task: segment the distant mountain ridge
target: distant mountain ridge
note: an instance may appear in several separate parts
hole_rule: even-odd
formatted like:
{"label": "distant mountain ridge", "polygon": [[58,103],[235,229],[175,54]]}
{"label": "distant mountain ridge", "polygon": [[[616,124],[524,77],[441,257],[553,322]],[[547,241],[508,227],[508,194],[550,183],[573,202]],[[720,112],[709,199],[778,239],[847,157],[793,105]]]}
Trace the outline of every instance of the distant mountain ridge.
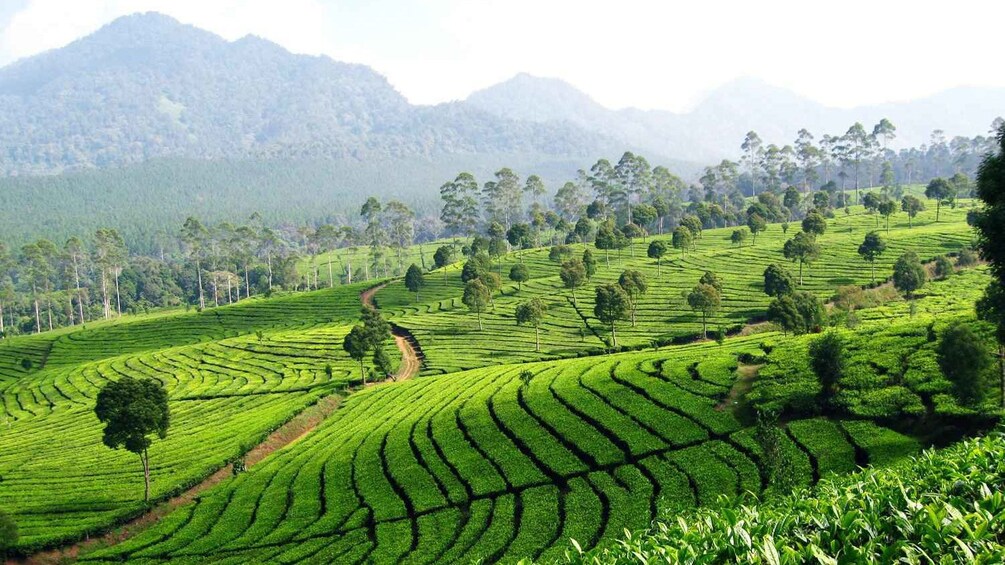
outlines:
{"label": "distant mountain ridge", "polygon": [[466,102],[500,117],[544,123],[568,123],[621,141],[630,140],[652,152],[695,162],[711,163],[723,158],[736,158],[742,140],[747,131],[755,130],[766,143],[787,144],[794,140],[799,129],[807,128],[819,138],[823,134],[842,135],[856,120],[870,127],[885,116],[898,127],[898,147],[926,144],[933,129],[943,129],[947,136],[984,134],[995,117],[1005,113],[1005,88],[959,87],[917,100],[845,109],[828,107],[784,89],[750,78],[737,79],[713,91],[688,113],[635,109],[611,110],[599,104],[571,85],[558,79],[536,77],[524,73],[498,84],[471,94]]}
{"label": "distant mountain ridge", "polygon": [[622,145],[598,134],[564,124],[511,120],[463,103],[413,107],[380,75],[365,65],[341,63],[326,57],[294,55],[274,43],[251,36],[232,42],[157,13],[126,16],[67,46],[29,58],[0,69],[0,174],[46,173],[135,163],[158,157],[221,158],[249,157],[365,159],[423,157],[433,159],[453,155],[508,153],[539,154],[543,159],[574,157],[589,159],[601,151],[617,151]]}

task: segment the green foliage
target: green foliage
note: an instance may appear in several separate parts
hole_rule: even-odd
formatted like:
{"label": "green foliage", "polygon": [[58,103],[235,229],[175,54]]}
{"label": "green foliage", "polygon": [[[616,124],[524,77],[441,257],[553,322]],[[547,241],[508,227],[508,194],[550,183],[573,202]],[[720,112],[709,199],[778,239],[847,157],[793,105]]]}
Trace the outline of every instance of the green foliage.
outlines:
{"label": "green foliage", "polygon": [[916,253],[909,251],[900,256],[894,265],[893,270],[893,283],[896,289],[906,294],[909,298],[918,290],[923,287],[927,279],[927,273]]}
{"label": "green foliage", "polygon": [[952,261],[945,255],[940,255],[935,258],[933,271],[934,277],[938,279],[944,278],[952,275],[955,271]]}
{"label": "green foliage", "polygon": [[937,360],[940,368],[953,385],[953,392],[959,402],[964,406],[975,407],[980,405],[986,395],[987,381],[987,371],[991,364],[990,357],[982,342],[967,324],[958,322],[943,331],[937,350]]}
{"label": "green foliage", "polygon": [[105,424],[102,441],[107,447],[114,449],[123,448],[140,456],[143,466],[146,486],[144,500],[149,500],[150,487],[148,450],[152,442],[150,435],[162,439],[166,438],[170,422],[167,392],[159,382],[148,379],[137,380],[125,375],[118,380],[108,382],[97,394],[94,412],[100,422]]}
{"label": "green foliage", "polygon": [[518,289],[522,290],[522,284],[530,279],[530,272],[527,266],[522,263],[517,263],[511,267],[509,274],[510,281],[511,280],[518,283]]}
{"label": "green foliage", "polygon": [[827,226],[826,219],[818,212],[814,210],[809,213],[803,220],[801,225],[804,232],[813,236],[819,236],[825,233]]}
{"label": "green foliage", "polygon": [[815,240],[812,235],[806,232],[799,232],[792,238],[784,243],[783,250],[783,255],[788,259],[798,262],[799,266],[798,282],[801,287],[803,283],[803,278],[802,273],[804,264],[809,264],[815,261],[820,256],[821,250],[820,246]]}
{"label": "green foliage", "polygon": [[781,297],[794,291],[796,286],[796,281],[792,274],[782,267],[776,264],[772,263],[765,269],[763,277],[764,281],[764,291],[768,296],[777,297]]}
{"label": "green foliage", "polygon": [[19,537],[17,526],[12,517],[0,509],[0,557],[6,557],[8,551],[16,547]]}
{"label": "green foliage", "polygon": [[811,367],[819,382],[821,389],[821,398],[825,406],[829,404],[837,391],[837,386],[844,372],[845,363],[844,340],[840,334],[833,330],[824,334],[810,342],[808,352]]}
{"label": "green foliage", "polygon": [[481,279],[474,279],[466,283],[463,296],[462,301],[469,309],[477,315],[479,331],[483,329],[481,318],[481,314],[491,301],[491,296],[489,288],[483,283]]}
{"label": "green foliage", "polygon": [[625,318],[630,309],[631,300],[621,285],[606,284],[597,286],[594,310],[594,315],[603,323],[611,326],[612,332],[612,344],[617,348],[616,322]]}
{"label": "green foliage", "polygon": [[823,324],[825,313],[823,306],[815,295],[805,292],[799,291],[780,296],[769,305],[768,312],[768,319],[782,327],[784,331],[799,335],[815,331]]}
{"label": "green foliage", "polygon": [[754,500],[724,508],[707,508],[681,515],[667,515],[646,530],[626,533],[621,539],[587,553],[571,549],[569,561],[576,563],[654,562],[693,563],[706,560],[717,563],[854,563],[877,564],[903,560],[910,562],[952,562],[994,563],[1005,558],[999,523],[1003,512],[1003,483],[998,466],[1005,453],[1005,441],[998,433],[965,442],[942,451],[929,451],[909,463],[888,469],[869,469],[848,477],[827,479],[812,491],[799,490],[788,496],[762,502]]}
{"label": "green foliage", "polygon": [[691,309],[702,314],[702,319],[703,337],[707,337],[707,317],[717,311],[721,305],[721,296],[719,291],[716,287],[709,284],[698,283],[687,296],[687,302]]}
{"label": "green foliage", "polygon": [[419,292],[426,284],[423,273],[420,267],[413,263],[411,264],[406,272],[404,279],[404,283],[407,288],[416,295],[416,303],[419,299]]}
{"label": "green foliage", "polygon": [[867,233],[863,242],[858,248],[858,254],[865,260],[870,263],[872,275],[872,282],[875,283],[875,261],[885,252],[887,247],[885,242],[878,232],[872,231]]}

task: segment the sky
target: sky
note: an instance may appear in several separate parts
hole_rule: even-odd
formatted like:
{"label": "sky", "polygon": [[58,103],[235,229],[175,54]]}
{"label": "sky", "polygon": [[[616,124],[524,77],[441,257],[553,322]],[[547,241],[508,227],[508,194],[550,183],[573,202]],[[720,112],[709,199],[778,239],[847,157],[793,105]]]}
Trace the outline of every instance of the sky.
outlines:
{"label": "sky", "polygon": [[465,98],[469,93],[507,79],[520,72],[566,80],[605,106],[685,111],[716,87],[739,77],[754,77],[832,106],[845,107],[918,98],[957,86],[1005,86],[1005,74],[988,67],[1000,51],[1000,27],[1005,18],[1005,3],[1000,0],[909,1],[893,0],[792,1],[786,0],[615,0],[228,0],[0,0],[0,65],[63,45],[90,33],[121,15],[154,10],[233,40],[251,33],[273,41],[292,51],[372,66],[413,103],[429,104]]}

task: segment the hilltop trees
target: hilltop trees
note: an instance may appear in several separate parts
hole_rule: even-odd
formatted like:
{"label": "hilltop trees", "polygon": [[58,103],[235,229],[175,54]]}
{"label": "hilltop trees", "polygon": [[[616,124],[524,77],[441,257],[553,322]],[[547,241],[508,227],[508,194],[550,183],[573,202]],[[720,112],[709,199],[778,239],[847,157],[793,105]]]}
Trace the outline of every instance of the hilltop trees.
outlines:
{"label": "hilltop trees", "polygon": [[782,327],[784,331],[793,333],[797,335],[808,333],[813,331],[823,324],[825,313],[823,306],[815,295],[808,292],[799,291],[788,294],[782,295],[770,304],[767,313],[768,319]]}
{"label": "hilltop trees", "polygon": [[939,221],[941,205],[945,204],[949,205],[955,201],[956,193],[956,187],[943,178],[939,177],[931,180],[924,191],[927,198],[936,200],[937,205],[936,222]]}
{"label": "hilltop trees", "polygon": [[878,204],[877,209],[880,214],[885,218],[887,234],[889,232],[889,227],[890,217],[896,212],[896,203],[891,200],[883,200]]}
{"label": "hilltop trees", "polygon": [[757,235],[765,230],[767,226],[766,220],[759,214],[755,213],[748,216],[747,226],[752,234],[753,243],[756,244],[756,239]]}
{"label": "hilltop trees", "polygon": [[809,213],[802,221],[802,227],[803,231],[814,236],[822,235],[826,230],[827,226],[826,219],[818,212],[814,210]]}
{"label": "hilltop trees", "polygon": [[872,284],[875,284],[875,261],[886,251],[886,243],[876,231],[871,231],[866,235],[864,240],[858,249],[858,253],[862,258],[870,263]]}
{"label": "hilltop trees", "polygon": [[148,449],[152,442],[151,436],[166,438],[170,422],[170,415],[166,391],[159,382],[149,379],[136,380],[128,376],[124,376],[116,381],[110,381],[101,388],[97,395],[94,411],[99,421],[105,425],[103,432],[102,442],[111,449],[124,448],[140,457],[144,475],[144,501],[149,503],[150,493],[150,470]]}
{"label": "hilltop trees", "polygon": [[528,324],[534,326],[536,345],[535,351],[540,352],[540,345],[539,328],[547,308],[543,301],[537,298],[535,298],[517,305],[515,312],[516,321],[518,325]]}
{"label": "hilltop trees", "polygon": [[603,323],[611,326],[612,338],[612,345],[617,348],[616,324],[617,320],[623,319],[629,310],[630,299],[620,285],[605,284],[596,287],[594,315]]}
{"label": "hilltop trees", "polygon": [[685,255],[693,243],[693,236],[690,230],[686,227],[682,226],[678,226],[673,232],[672,237],[672,244],[674,248],[681,250],[682,256]]}

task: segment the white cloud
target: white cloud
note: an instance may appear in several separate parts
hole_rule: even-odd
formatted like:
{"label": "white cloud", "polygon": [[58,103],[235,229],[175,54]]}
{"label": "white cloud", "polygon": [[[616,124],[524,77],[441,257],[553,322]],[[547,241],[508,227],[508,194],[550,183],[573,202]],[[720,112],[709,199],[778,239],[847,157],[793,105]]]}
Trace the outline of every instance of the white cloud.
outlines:
{"label": "white cloud", "polygon": [[714,0],[690,2],[563,0],[283,0],[73,0],[32,0],[7,23],[0,36],[0,63],[68,43],[120,15],[140,11],[159,11],[232,39],[254,32],[294,51],[372,65],[413,102],[432,103],[465,97],[468,93],[521,72],[563,78],[608,106],[681,109],[711,88],[738,76],[755,76],[832,105],[845,106],[916,97],[961,84],[1005,84],[1005,75],[987,73],[987,61],[998,49],[997,23],[1005,19],[1005,3],[976,0],[958,0],[948,7],[943,2],[852,0],[837,2]]}

